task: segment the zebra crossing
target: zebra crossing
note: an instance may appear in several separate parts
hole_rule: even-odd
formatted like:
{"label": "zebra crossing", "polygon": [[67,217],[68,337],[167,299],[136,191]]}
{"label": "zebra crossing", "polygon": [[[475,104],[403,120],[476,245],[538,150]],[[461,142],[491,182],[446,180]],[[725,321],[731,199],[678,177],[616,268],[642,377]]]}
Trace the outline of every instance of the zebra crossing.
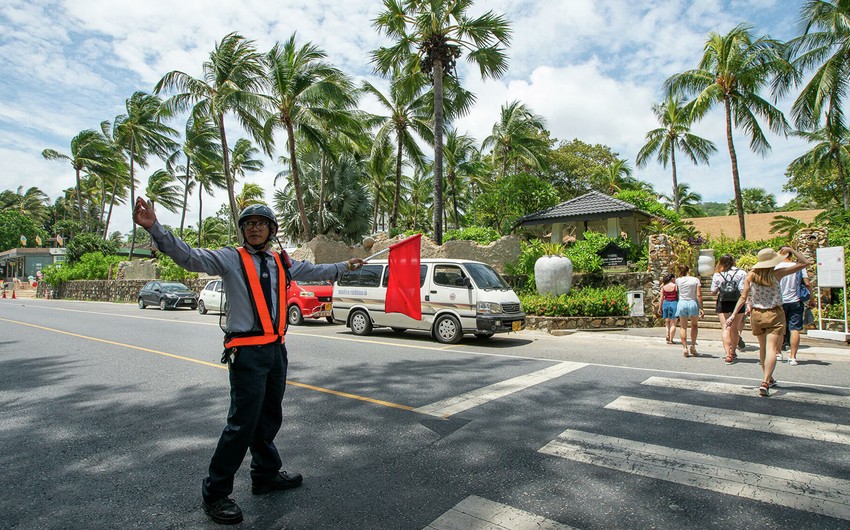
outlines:
{"label": "zebra crossing", "polygon": [[[763,464],[571,429],[567,429],[540,449],[539,453],[645,477],[652,478],[850,521],[850,481],[838,478]],[[707,425],[786,436],[833,444],[831,451],[850,445],[850,425],[780,416],[782,409],[767,414],[620,395],[603,409],[634,414],[636,418],[651,417],[672,419]],[[646,386],[734,395],[745,395],[754,400],[754,386],[661,377],[650,377],[641,383]],[[785,392],[780,389],[769,398],[845,408],[850,407],[850,397],[808,392]]]}

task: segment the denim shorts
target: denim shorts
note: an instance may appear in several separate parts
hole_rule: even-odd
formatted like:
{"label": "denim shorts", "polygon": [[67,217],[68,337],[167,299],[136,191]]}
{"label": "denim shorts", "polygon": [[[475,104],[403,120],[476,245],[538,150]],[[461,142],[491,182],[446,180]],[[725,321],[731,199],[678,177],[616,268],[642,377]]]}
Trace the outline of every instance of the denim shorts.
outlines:
{"label": "denim shorts", "polygon": [[667,319],[672,319],[676,318],[677,301],[663,301],[662,306],[662,318]]}
{"label": "denim shorts", "polygon": [[677,303],[676,316],[679,317],[686,317],[686,318],[699,316],[699,306],[696,300],[681,300]]}
{"label": "denim shorts", "polygon": [[789,332],[790,331],[799,331],[803,329],[803,314],[806,306],[800,302],[793,302],[789,303],[784,303],[783,308]]}

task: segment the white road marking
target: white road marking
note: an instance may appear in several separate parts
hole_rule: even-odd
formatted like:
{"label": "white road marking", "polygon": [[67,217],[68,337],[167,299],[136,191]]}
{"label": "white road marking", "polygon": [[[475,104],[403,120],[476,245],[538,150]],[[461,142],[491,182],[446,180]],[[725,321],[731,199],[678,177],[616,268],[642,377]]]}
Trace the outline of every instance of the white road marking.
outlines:
{"label": "white road marking", "polygon": [[778,417],[773,415],[708,407],[622,396],[605,406],[608,409],[695,422],[756,431],[768,434],[775,434],[850,445],[850,425],[845,425],[800,419]]}
{"label": "white road marking", "polygon": [[445,418],[458,413],[481,405],[488,402],[561,376],[584,367],[586,363],[560,362],[544,369],[503,381],[414,409],[417,412]]}
{"label": "white road marking", "polygon": [[567,430],[538,451],[567,459],[646,477],[658,479],[827,516],[850,520],[850,481],[815,474],[644,443],[574,430]]}
{"label": "white road marking", "polygon": [[[751,397],[755,394],[757,387],[753,385],[739,385],[715,382],[661,377],[654,376],[645,380],[641,384],[651,386],[671,388],[684,390],[736,395]],[[770,400],[785,400],[813,404],[850,408],[850,396],[846,396],[831,394],[822,394],[807,392],[787,392],[780,388],[773,388],[770,395]]]}
{"label": "white road marking", "polygon": [[531,513],[520,510],[504,504],[492,501],[476,496],[469,496],[427,526],[424,530],[569,530],[573,528]]}

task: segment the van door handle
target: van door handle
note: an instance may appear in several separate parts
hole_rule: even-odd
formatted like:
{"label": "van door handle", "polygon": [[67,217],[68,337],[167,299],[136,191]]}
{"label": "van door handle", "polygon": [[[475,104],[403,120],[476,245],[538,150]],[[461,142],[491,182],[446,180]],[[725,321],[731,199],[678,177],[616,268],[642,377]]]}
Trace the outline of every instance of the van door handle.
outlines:
{"label": "van door handle", "polygon": [[434,290],[431,290],[430,292],[431,294],[435,294],[438,292]]}

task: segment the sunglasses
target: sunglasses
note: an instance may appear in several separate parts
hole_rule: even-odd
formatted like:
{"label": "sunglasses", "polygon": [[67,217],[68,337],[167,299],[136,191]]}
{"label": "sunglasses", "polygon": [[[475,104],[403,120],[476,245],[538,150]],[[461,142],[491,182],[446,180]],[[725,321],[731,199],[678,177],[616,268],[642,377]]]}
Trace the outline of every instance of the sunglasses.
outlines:
{"label": "sunglasses", "polygon": [[269,227],[270,223],[266,220],[260,220],[256,221],[247,221],[243,222],[243,227],[247,229],[251,229],[255,227],[260,229],[264,229]]}

